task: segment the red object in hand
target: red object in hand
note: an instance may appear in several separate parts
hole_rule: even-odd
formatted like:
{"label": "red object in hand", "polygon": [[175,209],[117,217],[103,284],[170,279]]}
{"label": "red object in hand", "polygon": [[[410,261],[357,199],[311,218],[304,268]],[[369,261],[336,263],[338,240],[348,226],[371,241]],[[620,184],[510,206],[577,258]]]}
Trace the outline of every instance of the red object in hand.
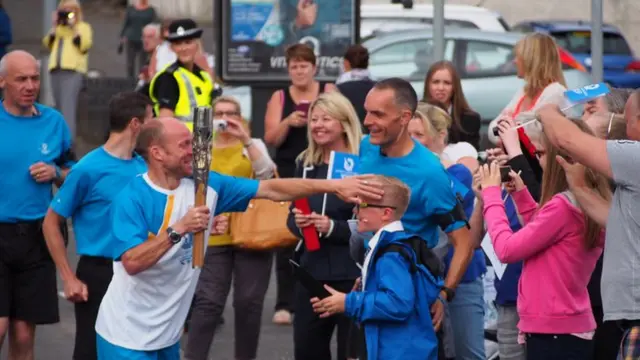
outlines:
{"label": "red object in hand", "polygon": [[[301,229],[305,245],[307,251],[316,251],[320,249],[319,237],[315,227],[312,225],[310,225]],[[294,206],[302,212],[302,214],[307,215],[311,214],[311,209],[307,198],[303,198],[294,201]]]}

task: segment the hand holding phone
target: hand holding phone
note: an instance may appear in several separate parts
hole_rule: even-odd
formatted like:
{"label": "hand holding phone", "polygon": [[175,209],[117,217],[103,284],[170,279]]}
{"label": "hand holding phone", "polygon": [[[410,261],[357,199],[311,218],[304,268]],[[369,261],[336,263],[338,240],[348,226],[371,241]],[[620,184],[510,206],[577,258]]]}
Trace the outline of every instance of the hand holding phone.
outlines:
{"label": "hand holding phone", "polygon": [[512,179],[510,175],[510,173],[512,170],[511,166],[501,166],[500,168],[501,182],[503,183],[510,182]]}
{"label": "hand holding phone", "polygon": [[295,110],[298,111],[302,112],[305,114],[304,117],[307,117],[310,106],[311,103],[308,101],[300,101],[297,105],[296,103]]}

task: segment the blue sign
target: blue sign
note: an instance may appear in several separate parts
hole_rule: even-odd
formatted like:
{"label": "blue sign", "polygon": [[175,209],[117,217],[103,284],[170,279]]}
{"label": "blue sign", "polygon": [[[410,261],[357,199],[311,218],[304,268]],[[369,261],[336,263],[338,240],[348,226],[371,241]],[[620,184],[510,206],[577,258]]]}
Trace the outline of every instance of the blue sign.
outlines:
{"label": "blue sign", "polygon": [[359,156],[355,154],[346,153],[333,151],[331,152],[327,179],[340,179],[352,176],[358,175],[359,161]]}
{"label": "blue sign", "polygon": [[316,79],[322,81],[334,81],[340,74],[344,53],[352,44],[356,43],[356,17],[359,0],[352,1],[340,0],[215,0],[214,23],[221,25],[222,41],[217,43],[218,64],[216,68],[225,82],[237,82],[273,80],[289,82],[285,53],[288,47],[297,43],[307,44],[315,53],[317,64]]}
{"label": "blue sign", "polygon": [[591,100],[607,95],[610,91],[609,87],[604,83],[598,83],[585,86],[580,88],[568,90],[564,92],[565,98],[573,104],[578,104],[585,103]]}

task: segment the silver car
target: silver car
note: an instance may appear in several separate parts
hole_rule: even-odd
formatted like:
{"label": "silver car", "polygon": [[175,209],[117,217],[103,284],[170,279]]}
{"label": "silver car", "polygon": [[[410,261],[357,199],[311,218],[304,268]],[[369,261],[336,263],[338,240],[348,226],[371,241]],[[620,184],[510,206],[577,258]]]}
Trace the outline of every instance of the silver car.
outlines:
{"label": "silver car", "polygon": [[[453,62],[460,76],[464,93],[471,107],[479,113],[485,124],[495,118],[511,99],[516,90],[524,86],[524,82],[516,76],[516,70],[513,63],[514,53],[513,49],[516,43],[525,34],[517,33],[497,33],[468,29],[447,28],[445,32],[445,59]],[[431,29],[382,33],[362,43],[370,51],[369,69],[376,80],[391,77],[401,77],[411,82],[422,99],[426,74],[432,62],[433,34]],[[573,66],[577,63],[569,53],[560,48],[565,78],[570,89],[580,87],[593,83],[590,74]]]}

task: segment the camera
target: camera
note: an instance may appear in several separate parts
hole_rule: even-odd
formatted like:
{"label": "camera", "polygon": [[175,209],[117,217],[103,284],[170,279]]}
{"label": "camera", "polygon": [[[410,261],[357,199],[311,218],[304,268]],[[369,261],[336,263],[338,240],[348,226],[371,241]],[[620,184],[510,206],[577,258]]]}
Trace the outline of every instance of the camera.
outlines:
{"label": "camera", "polygon": [[227,121],[223,119],[213,119],[213,130],[217,132],[222,132],[226,130],[228,125]]}
{"label": "camera", "polygon": [[75,13],[70,11],[63,10],[59,10],[61,11],[58,11],[57,20],[58,25],[68,26],[72,22],[75,17]]}
{"label": "camera", "polygon": [[497,136],[497,138],[500,134],[499,129],[496,125],[496,127],[494,127],[492,131],[494,136]]}

